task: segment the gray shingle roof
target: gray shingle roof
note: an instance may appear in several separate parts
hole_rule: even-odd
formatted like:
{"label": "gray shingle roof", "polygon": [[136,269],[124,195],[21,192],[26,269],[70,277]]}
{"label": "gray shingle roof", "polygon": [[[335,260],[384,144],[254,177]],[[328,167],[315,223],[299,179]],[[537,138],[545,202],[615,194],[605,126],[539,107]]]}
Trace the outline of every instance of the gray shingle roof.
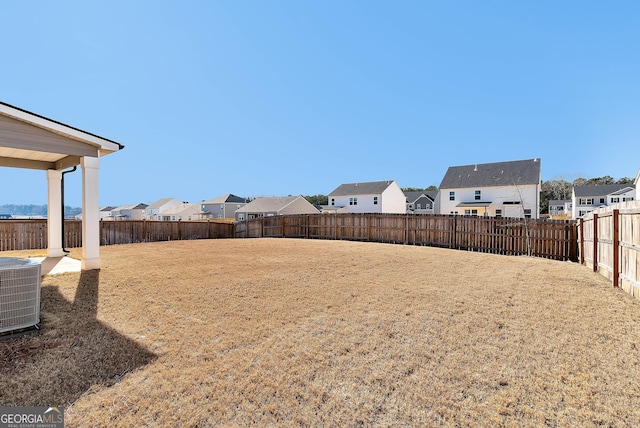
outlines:
{"label": "gray shingle roof", "polygon": [[576,197],[606,196],[614,193],[622,189],[627,188],[634,188],[634,185],[624,184],[614,184],[612,185],[605,185],[583,186],[574,186],[573,190]]}
{"label": "gray shingle roof", "polygon": [[540,159],[535,159],[479,164],[449,167],[439,187],[440,189],[488,187],[536,184],[540,184]]}
{"label": "gray shingle roof", "polygon": [[210,204],[231,203],[247,203],[246,199],[232,194],[228,194],[203,202],[203,204]]}
{"label": "gray shingle roof", "polygon": [[337,196],[360,195],[371,195],[382,194],[395,180],[388,180],[386,181],[354,183],[341,184],[327,196]]}

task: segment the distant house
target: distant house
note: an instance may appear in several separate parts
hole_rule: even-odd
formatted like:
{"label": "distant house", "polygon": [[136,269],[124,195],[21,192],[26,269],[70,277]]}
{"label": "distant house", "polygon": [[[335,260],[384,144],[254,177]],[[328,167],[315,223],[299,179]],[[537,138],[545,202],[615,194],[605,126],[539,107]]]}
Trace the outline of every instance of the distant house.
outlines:
{"label": "distant house", "polygon": [[192,221],[205,220],[209,217],[209,213],[201,212],[201,205],[197,203],[182,202],[178,204],[172,204],[160,210],[160,212],[156,215],[156,219],[160,221]]}
{"label": "distant house", "polygon": [[574,186],[573,190],[572,199],[573,208],[572,213],[572,218],[576,219],[583,216],[587,213],[604,206],[609,206],[618,203],[635,200],[636,190],[634,185],[624,184],[615,184],[613,185]]}
{"label": "distant house", "polygon": [[413,192],[404,192],[406,199],[406,210],[408,213],[425,214],[434,214],[434,204],[438,191],[415,191]]}
{"label": "distant house", "polygon": [[534,159],[458,166],[449,167],[439,187],[439,191],[436,203],[436,214],[446,214],[497,217],[539,218],[539,209],[541,174],[541,162],[538,158]]}
{"label": "distant house", "polygon": [[289,196],[285,197],[267,197],[257,198],[240,208],[236,210],[235,215],[236,221],[241,221],[265,217],[281,215],[304,214],[319,214],[318,210],[302,196]]}
{"label": "distant house", "polygon": [[549,216],[552,218],[568,217],[570,218],[572,214],[572,200],[550,200],[548,207]]}
{"label": "distant house", "polygon": [[126,205],[114,208],[110,211],[110,215],[109,215],[104,219],[117,220],[143,220],[145,215],[145,211],[148,205],[143,203],[132,205]]}
{"label": "distant house", "polygon": [[162,210],[165,210],[174,205],[180,205],[184,203],[176,198],[163,198],[147,206],[145,213],[145,220],[160,220],[159,215]]}
{"label": "distant house", "polygon": [[358,213],[406,213],[406,197],[397,183],[393,180],[386,181],[354,183],[343,184],[339,186],[328,195],[328,202],[329,208],[336,207],[334,209],[345,208],[339,212]]}
{"label": "distant house", "polygon": [[235,211],[248,203],[247,199],[231,194],[227,194],[217,198],[202,202],[201,211],[210,213],[209,218],[235,218]]}
{"label": "distant house", "polygon": [[[108,206],[101,208],[99,211],[99,217],[100,221],[105,220],[112,220],[112,211],[116,209],[118,207],[109,206]],[[82,213],[75,215],[75,220],[81,220],[82,218]]]}

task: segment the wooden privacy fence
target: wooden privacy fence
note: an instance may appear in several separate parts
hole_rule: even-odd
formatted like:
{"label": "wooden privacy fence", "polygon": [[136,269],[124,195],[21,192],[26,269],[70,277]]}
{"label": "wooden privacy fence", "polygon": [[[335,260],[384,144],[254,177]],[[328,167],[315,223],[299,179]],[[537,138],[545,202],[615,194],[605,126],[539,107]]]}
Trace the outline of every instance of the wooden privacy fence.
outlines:
{"label": "wooden privacy fence", "polygon": [[[508,255],[528,255],[559,260],[578,260],[576,223],[569,221],[530,220],[507,218],[487,218],[433,215],[367,214],[331,214],[276,216],[250,220],[238,223],[138,221],[100,221],[100,245],[106,245],[177,240],[230,238],[273,237],[349,240],[432,246]],[[47,248],[47,220],[2,220],[0,224],[0,251]],[[65,221],[65,248],[82,247],[81,221]]]}
{"label": "wooden privacy fence", "polygon": [[589,212],[578,221],[579,239],[579,255],[581,264],[585,264],[611,281],[613,287],[620,287],[633,296],[640,298],[640,202],[634,201]]}
{"label": "wooden privacy fence", "polygon": [[331,214],[276,216],[254,219],[236,223],[234,236],[238,238],[261,237],[278,237],[350,240],[432,246],[508,255],[528,255],[559,260],[568,260],[577,261],[577,234],[575,221],[530,220],[507,218],[488,218],[434,215],[374,214]]}
{"label": "wooden privacy fence", "polygon": [[[233,223],[201,222],[185,222],[137,221],[100,221],[100,244],[105,245],[178,240],[232,238],[234,227]],[[39,249],[46,249],[48,245],[47,220],[1,220],[0,225],[0,251]],[[81,221],[65,221],[64,234],[64,248],[76,248],[82,246],[82,226]]]}

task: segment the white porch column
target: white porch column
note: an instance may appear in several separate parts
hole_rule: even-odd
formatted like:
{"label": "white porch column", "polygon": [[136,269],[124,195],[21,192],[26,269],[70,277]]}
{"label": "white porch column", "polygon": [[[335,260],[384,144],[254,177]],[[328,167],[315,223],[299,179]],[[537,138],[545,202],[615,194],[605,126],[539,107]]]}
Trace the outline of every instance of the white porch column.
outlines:
{"label": "white porch column", "polygon": [[48,195],[47,221],[48,241],[47,257],[61,257],[65,254],[63,252],[62,231],[62,214],[61,210],[62,196],[61,186],[62,176],[62,171],[47,169]]}
{"label": "white porch column", "polygon": [[82,237],[83,241],[82,262],[82,270],[100,269],[100,254],[99,213],[98,182],[99,164],[101,160],[97,157],[85,157],[81,158],[82,178]]}

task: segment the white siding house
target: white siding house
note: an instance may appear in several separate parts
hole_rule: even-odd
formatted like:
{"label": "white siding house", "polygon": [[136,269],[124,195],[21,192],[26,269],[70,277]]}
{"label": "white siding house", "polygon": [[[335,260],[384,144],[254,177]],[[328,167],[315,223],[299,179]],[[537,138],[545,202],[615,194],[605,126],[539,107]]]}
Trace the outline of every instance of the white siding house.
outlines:
{"label": "white siding house", "polygon": [[203,213],[201,210],[201,205],[198,203],[192,203],[182,202],[179,204],[173,204],[168,207],[161,209],[159,213],[157,214],[156,219],[162,221],[193,221],[202,220],[208,218],[208,213]]}
{"label": "white siding house", "polygon": [[176,198],[163,198],[147,206],[145,213],[145,220],[161,220],[157,217],[162,210],[166,210],[170,207],[174,205],[179,205],[183,203],[182,201]]}
{"label": "white siding house", "polygon": [[406,213],[406,196],[398,185],[393,179],[388,181],[353,183],[343,184],[339,186],[328,195],[328,203],[329,207],[343,208],[339,212],[356,213]]}
{"label": "white siding house", "polygon": [[548,209],[549,215],[552,219],[556,218],[565,217],[571,217],[572,211],[572,200],[550,200],[549,202]]}
{"label": "white siding house", "polygon": [[110,215],[105,219],[114,220],[143,220],[145,216],[147,205],[143,203],[132,205],[126,205],[115,208],[111,210]]}
{"label": "white siding house", "polygon": [[302,196],[288,196],[286,197],[269,197],[257,198],[239,209],[235,213],[236,221],[241,221],[265,217],[281,215],[306,214],[319,214],[318,210]]}
{"label": "white siding house", "polygon": [[539,218],[539,209],[541,174],[540,159],[535,159],[459,166],[449,167],[441,183],[436,203],[436,214],[446,214],[496,217]]}
{"label": "white siding house", "polygon": [[635,200],[636,190],[634,185],[624,184],[615,184],[613,185],[577,186],[573,187],[572,202],[573,206],[572,217],[574,219],[581,217],[585,214],[598,208],[624,202]]}

